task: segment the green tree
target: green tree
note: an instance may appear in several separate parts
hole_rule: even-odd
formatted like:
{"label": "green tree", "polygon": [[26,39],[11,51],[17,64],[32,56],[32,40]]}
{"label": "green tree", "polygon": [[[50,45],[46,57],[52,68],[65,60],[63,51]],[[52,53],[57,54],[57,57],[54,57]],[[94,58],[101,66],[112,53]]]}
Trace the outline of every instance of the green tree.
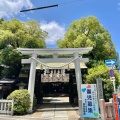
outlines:
{"label": "green tree", "polygon": [[[83,55],[83,57],[88,57],[90,61],[89,62],[87,65],[89,69],[88,70],[88,74],[87,71],[85,71],[81,72],[84,74],[83,77],[85,83],[96,83],[96,78],[100,78],[99,77],[103,80],[103,84],[104,96],[107,101],[111,96],[113,91],[113,87],[112,82],[108,79],[110,79],[108,73],[108,68],[105,66],[103,61],[107,59],[116,58],[117,58],[117,55],[115,50],[115,46],[112,41],[111,37],[109,33],[104,27],[105,26],[101,25],[97,18],[93,16],[90,16],[86,18],[83,17],[79,20],[74,21],[69,27],[65,35],[63,40],[61,39],[57,41],[58,47],[63,48],[76,48],[89,47],[93,47],[93,50],[88,53],[87,55]],[[118,73],[115,71],[116,82],[116,86],[120,84],[118,81],[119,81],[118,77]]]}
{"label": "green tree", "polygon": [[32,21],[26,22],[23,23],[18,20],[14,19],[13,20],[1,22],[3,23],[0,26],[0,48],[3,48],[9,46],[7,45],[11,45],[14,48],[20,47],[31,48],[44,48],[46,47],[45,40],[45,39],[47,35],[47,33],[40,28],[40,24],[36,21]]}
{"label": "green tree", "polygon": [[67,31],[65,35],[63,40],[61,40],[61,39],[57,41],[58,47],[63,48],[76,48],[89,47],[93,46],[93,50],[88,54],[89,58],[96,60],[103,60],[111,58],[116,58],[116,54],[115,47],[111,39],[111,37],[107,30],[100,24],[97,18],[93,16],[88,16],[90,17],[86,18],[83,17],[79,20],[74,21],[70,26]]}
{"label": "green tree", "polygon": [[2,17],[0,20],[0,25],[4,20]]}
{"label": "green tree", "polygon": [[[18,77],[22,66],[21,65],[21,58],[22,58],[21,54],[16,51],[15,49],[20,47],[23,48],[45,48],[46,46],[45,39],[47,36],[47,32],[41,30],[43,29],[40,28],[40,24],[36,21],[21,22],[21,21],[14,19],[13,20],[5,21],[2,20],[1,24],[0,25],[0,56],[1,56],[0,60],[0,64],[1,64],[8,67],[6,68],[10,68],[5,70],[9,71],[7,72],[6,73],[9,73],[11,76],[11,72],[13,76]],[[3,72],[5,73],[5,71]]]}
{"label": "green tree", "polygon": [[1,55],[0,60],[1,64],[4,65],[4,70],[2,71],[2,75],[4,76],[8,75],[6,76],[16,77],[14,78],[18,77],[22,67],[21,62],[22,54],[17,51],[18,50],[11,48],[13,47],[7,47],[9,48],[5,48],[0,51],[0,57]]}
{"label": "green tree", "polygon": [[[96,80],[97,78],[101,78],[102,80],[103,86],[103,90],[104,98],[107,102],[111,97],[112,99],[112,92],[114,92],[112,81],[110,81],[109,71],[108,67],[103,64],[101,65],[99,65],[95,67],[88,69],[88,74],[84,77],[86,77],[85,83],[92,84],[96,84]],[[115,77],[116,89],[117,87],[120,83],[119,78],[120,77],[117,71],[115,71]]]}

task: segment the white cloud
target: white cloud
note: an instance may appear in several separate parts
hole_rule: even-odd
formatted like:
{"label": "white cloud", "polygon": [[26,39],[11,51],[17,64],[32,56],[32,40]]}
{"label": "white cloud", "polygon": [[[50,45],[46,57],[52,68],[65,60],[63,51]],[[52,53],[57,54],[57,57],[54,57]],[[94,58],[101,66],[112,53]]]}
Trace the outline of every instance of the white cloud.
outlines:
{"label": "white cloud", "polygon": [[120,10],[120,3],[118,3],[118,10]]}
{"label": "white cloud", "polygon": [[29,1],[31,0],[0,0],[0,18],[4,17],[8,17],[13,15],[19,13],[22,8],[32,8],[33,6],[33,4]]}
{"label": "white cloud", "polygon": [[41,25],[42,30],[43,30],[48,32],[48,36],[46,40],[47,45],[55,45],[57,40],[59,39],[63,39],[65,32],[65,27],[61,25],[60,26],[57,22],[53,21],[52,21],[48,23],[44,21],[40,23]]}

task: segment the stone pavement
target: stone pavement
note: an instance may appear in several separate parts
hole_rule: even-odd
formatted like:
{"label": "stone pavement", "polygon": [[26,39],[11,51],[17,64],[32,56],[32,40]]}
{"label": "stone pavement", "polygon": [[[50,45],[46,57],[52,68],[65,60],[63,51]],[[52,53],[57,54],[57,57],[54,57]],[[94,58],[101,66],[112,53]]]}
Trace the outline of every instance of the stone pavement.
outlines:
{"label": "stone pavement", "polygon": [[34,113],[22,116],[14,116],[4,115],[0,115],[0,120],[79,120],[78,109],[78,107],[73,107],[69,104],[68,97],[45,97],[44,100],[43,105],[42,103]]}

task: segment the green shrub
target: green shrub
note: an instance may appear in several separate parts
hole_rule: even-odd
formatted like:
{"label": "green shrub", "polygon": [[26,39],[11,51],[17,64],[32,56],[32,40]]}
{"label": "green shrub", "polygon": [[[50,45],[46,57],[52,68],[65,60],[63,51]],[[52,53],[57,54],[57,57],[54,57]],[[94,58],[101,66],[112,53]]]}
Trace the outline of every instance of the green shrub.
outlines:
{"label": "green shrub", "polygon": [[7,99],[11,99],[14,98],[14,109],[13,107],[14,114],[20,115],[24,114],[29,110],[30,106],[30,96],[28,92],[28,90],[24,89],[20,89],[22,90],[16,90],[11,93],[7,98]]}

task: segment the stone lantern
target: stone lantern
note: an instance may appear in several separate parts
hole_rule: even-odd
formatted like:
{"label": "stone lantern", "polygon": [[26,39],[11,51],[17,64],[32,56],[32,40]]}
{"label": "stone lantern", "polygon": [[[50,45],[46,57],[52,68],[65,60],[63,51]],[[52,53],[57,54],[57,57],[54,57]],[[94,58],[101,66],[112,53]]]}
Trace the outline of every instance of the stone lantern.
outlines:
{"label": "stone lantern", "polygon": [[22,82],[18,83],[17,86],[19,86],[19,89],[24,89],[24,88],[26,84]]}

